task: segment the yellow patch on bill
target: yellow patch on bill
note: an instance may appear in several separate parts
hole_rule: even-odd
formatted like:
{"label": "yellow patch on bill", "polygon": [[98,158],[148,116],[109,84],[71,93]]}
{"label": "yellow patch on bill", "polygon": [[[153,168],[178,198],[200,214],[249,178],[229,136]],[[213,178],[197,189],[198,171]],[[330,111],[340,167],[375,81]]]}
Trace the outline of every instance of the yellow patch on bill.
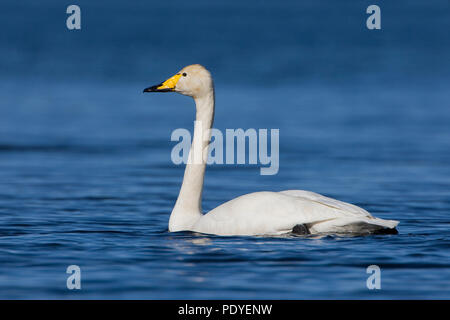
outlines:
{"label": "yellow patch on bill", "polygon": [[181,76],[181,74],[177,74],[172,77],[168,79],[160,85],[157,89],[174,89]]}

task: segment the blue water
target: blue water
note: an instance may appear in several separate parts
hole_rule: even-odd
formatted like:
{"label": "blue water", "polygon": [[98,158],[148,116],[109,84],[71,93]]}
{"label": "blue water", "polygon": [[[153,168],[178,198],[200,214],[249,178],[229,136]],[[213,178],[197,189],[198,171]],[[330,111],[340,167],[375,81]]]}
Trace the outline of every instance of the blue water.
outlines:
{"label": "blue water", "polygon": [[[3,1],[0,10],[0,299],[88,298],[127,299],[306,299],[450,298],[450,87],[449,1],[378,1],[382,11],[382,31],[369,31],[365,27],[367,1],[328,1],[262,1],[257,3],[196,1],[111,1],[107,2],[77,1],[82,10],[82,31],[68,31],[65,27],[66,5],[58,1]],[[176,94],[144,95],[141,89],[161,81],[189,63],[202,63],[212,71],[216,86],[216,128],[280,128],[280,172],[273,176],[259,176],[259,166],[212,165],[207,168],[203,205],[205,212],[232,198],[253,191],[295,189],[310,190],[364,207],[379,218],[400,220],[399,235],[356,237],[224,237],[167,231],[168,218],[181,184],[183,167],[172,165],[170,134],[175,128],[193,128],[194,106],[190,99]],[[66,267],[79,264],[82,274],[81,291],[66,289]],[[381,290],[368,290],[366,267],[375,264],[381,267]]]}

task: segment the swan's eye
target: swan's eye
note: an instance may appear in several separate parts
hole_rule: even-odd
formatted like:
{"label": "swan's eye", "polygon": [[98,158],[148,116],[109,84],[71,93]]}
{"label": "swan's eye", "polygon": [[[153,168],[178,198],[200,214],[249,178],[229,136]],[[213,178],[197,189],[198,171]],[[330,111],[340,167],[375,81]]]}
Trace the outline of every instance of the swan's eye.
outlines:
{"label": "swan's eye", "polygon": [[185,73],[183,73],[182,76],[186,77],[188,75]]}

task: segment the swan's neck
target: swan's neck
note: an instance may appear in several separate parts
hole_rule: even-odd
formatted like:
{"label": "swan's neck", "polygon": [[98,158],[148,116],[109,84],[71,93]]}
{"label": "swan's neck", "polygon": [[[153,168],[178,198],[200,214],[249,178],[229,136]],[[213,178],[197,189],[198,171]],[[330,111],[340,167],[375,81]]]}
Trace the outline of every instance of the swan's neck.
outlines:
{"label": "swan's neck", "polygon": [[169,224],[169,231],[176,231],[189,230],[193,225],[202,215],[202,209],[201,205],[202,199],[202,193],[208,149],[211,136],[211,131],[214,115],[214,92],[212,89],[210,93],[199,98],[194,98],[196,106],[196,119],[194,127],[194,133],[189,155],[189,159],[185,169],[184,177],[179,195],[170,217]]}

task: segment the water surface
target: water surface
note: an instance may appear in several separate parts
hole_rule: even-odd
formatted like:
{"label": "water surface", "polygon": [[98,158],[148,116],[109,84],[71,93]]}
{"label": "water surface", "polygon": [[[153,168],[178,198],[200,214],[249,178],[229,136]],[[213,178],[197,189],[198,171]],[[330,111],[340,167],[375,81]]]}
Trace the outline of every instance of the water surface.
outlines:
{"label": "water surface", "polygon": [[[57,2],[4,2],[0,11],[1,58],[0,123],[0,298],[125,299],[343,299],[450,298],[450,216],[450,127],[448,1],[436,1],[433,7],[421,1],[409,1],[407,7],[390,3],[383,4],[383,29],[376,34],[365,30],[365,4],[347,3],[286,1],[283,5],[263,1],[259,6],[233,1],[218,5],[205,1],[160,3],[111,1],[109,7],[79,0],[83,15],[83,31],[71,33],[65,29],[65,7]],[[206,175],[203,205],[205,212],[234,197],[254,191],[296,189],[310,190],[361,206],[379,218],[400,220],[399,235],[356,237],[222,237],[188,233],[167,233],[168,219],[180,187],[184,167],[171,163],[171,132],[177,128],[193,129],[194,105],[189,98],[173,94],[143,95],[142,88],[159,82],[189,63],[204,63],[214,74],[216,86],[216,128],[280,128],[280,172],[274,176],[259,176],[259,166],[209,165]],[[82,290],[72,292],[66,288],[66,267],[75,264],[82,268]],[[382,271],[382,290],[368,290],[366,268],[375,263]]]}

